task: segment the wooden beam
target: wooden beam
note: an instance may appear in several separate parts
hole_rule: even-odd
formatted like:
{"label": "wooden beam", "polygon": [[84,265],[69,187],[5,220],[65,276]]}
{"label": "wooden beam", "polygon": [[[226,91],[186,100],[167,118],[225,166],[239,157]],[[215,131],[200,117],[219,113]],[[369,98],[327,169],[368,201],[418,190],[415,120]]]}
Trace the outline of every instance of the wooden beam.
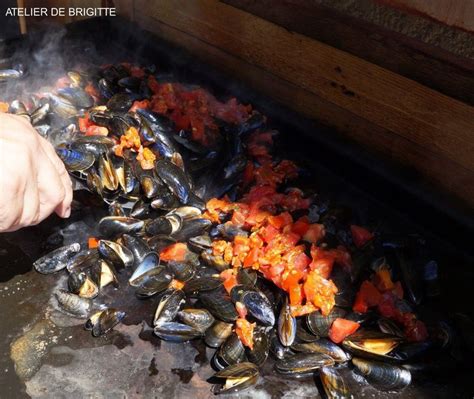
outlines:
{"label": "wooden beam", "polygon": [[182,0],[156,1],[136,0],[136,9],[162,23],[193,36],[210,45],[232,54],[239,58],[263,69],[371,122],[422,147],[427,151],[449,159],[470,171],[474,171],[474,108],[448,97],[410,80],[346,53],[298,34],[286,30],[269,22],[217,1],[209,0],[188,1]]}
{"label": "wooden beam", "polygon": [[305,0],[291,0],[287,1],[271,0],[222,0],[226,3],[276,24],[288,30],[299,33],[344,51],[436,90],[440,92],[474,106],[473,78],[474,74],[474,60],[457,56],[439,47],[430,45],[424,42],[358,18],[349,15],[330,7]]}
{"label": "wooden beam", "polygon": [[187,49],[197,57],[207,62],[211,62],[220,69],[243,80],[248,84],[286,105],[294,108],[303,114],[335,128],[343,132],[350,132],[349,139],[364,144],[370,143],[371,148],[377,152],[394,161],[413,167],[413,173],[420,173],[425,176],[433,183],[444,188],[452,194],[474,204],[474,174],[458,164],[427,150],[423,147],[381,126],[372,123],[352,112],[331,102],[326,99],[296,85],[286,79],[281,78],[226,51],[218,48],[198,38],[146,14],[137,10],[135,13],[137,21],[143,28],[151,31],[163,38]]}

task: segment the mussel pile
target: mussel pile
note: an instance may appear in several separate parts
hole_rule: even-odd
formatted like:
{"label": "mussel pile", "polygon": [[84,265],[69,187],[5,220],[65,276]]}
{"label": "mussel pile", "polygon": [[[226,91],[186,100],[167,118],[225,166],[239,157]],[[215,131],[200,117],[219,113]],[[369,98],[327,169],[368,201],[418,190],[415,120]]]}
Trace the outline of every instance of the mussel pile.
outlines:
{"label": "mussel pile", "polygon": [[[324,201],[312,191],[304,191],[290,184],[301,174],[296,164],[273,154],[273,143],[278,132],[267,127],[266,117],[233,99],[223,103],[200,87],[170,82],[159,76],[153,66],[143,68],[124,63],[68,72],[54,88],[2,106],[10,112],[28,118],[42,136],[50,139],[78,187],[99,195],[108,204],[109,214],[98,222],[99,237],[91,237],[88,244],[76,243],[56,249],[33,263],[38,272],[48,274],[67,270],[67,288],[55,292],[58,307],[73,317],[86,319],[85,326],[95,336],[105,335],[128,316],[123,311],[101,305],[101,294],[105,289],[121,291],[119,276],[126,276],[138,299],[129,300],[156,301],[156,310],[146,321],[160,339],[178,343],[199,339],[215,351],[211,362],[215,370],[213,393],[237,392],[258,383],[262,367],[269,357],[273,358],[275,371],[283,378],[300,378],[317,375],[328,398],[358,397],[358,385],[363,379],[378,390],[399,391],[409,385],[413,376],[425,372],[442,371],[442,364],[462,363],[464,357],[455,355],[456,334],[450,324],[440,320],[420,321],[416,308],[425,296],[438,296],[436,262],[417,257],[418,237],[390,238],[357,225],[349,210]],[[472,320],[460,317],[465,329],[472,331]],[[5,71],[0,76],[16,75]]]}

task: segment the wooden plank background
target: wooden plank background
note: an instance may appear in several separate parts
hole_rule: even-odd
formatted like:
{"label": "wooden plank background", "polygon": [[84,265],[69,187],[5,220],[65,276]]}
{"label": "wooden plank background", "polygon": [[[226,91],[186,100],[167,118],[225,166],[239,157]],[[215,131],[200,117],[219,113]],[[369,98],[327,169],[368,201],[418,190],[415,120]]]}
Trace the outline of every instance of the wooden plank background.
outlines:
{"label": "wooden plank background", "polygon": [[380,2],[388,4],[399,8],[405,11],[417,13],[449,25],[461,28],[468,31],[474,32],[474,1],[470,0],[466,0],[462,1],[458,0],[377,0]]}
{"label": "wooden plank background", "polygon": [[254,87],[309,116],[339,129],[347,138],[364,144],[387,157],[412,167],[435,183],[469,203],[474,205],[474,107],[430,89],[418,83],[344,52],[283,28],[251,14],[214,0],[198,0],[190,2],[183,0],[155,1],[135,0],[133,13],[136,21],[144,27],[179,45],[187,48],[206,61],[245,80]]}

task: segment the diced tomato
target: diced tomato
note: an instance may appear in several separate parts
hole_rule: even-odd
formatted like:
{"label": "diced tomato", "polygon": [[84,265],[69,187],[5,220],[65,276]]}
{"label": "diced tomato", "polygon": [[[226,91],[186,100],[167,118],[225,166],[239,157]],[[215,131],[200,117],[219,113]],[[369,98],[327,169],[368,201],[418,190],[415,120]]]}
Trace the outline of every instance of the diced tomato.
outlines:
{"label": "diced tomato", "polygon": [[[294,269],[285,273],[282,277],[282,279],[281,288],[285,290],[285,291],[289,291],[295,286],[299,285],[300,281],[306,276],[306,272],[299,270],[294,270]],[[279,274],[283,274],[282,273],[284,269],[284,265],[282,265],[283,270],[279,271]]]}
{"label": "diced tomato", "polygon": [[384,317],[390,318],[394,318],[397,314],[397,310],[395,306],[394,297],[395,296],[391,293],[387,292],[383,294],[381,299],[378,305],[378,312]]}
{"label": "diced tomato", "polygon": [[86,136],[94,136],[98,135],[103,136],[107,136],[109,132],[107,128],[105,127],[94,125],[89,125],[86,130],[85,133]]}
{"label": "diced tomato", "polygon": [[363,246],[374,238],[374,234],[369,231],[366,229],[360,226],[355,225],[351,225],[350,227],[353,241],[355,245],[359,248]]}
{"label": "diced tomato", "polygon": [[245,188],[247,186],[253,181],[254,177],[254,166],[253,162],[249,161],[247,163],[242,176],[242,184]]}
{"label": "diced tomato", "polygon": [[88,240],[88,248],[91,249],[97,248],[99,244],[99,240],[97,238],[93,237],[89,237]]}
{"label": "diced tomato", "polygon": [[279,232],[278,231],[275,227],[271,225],[268,225],[264,228],[263,228],[261,232],[263,240],[267,243],[269,243],[277,236]]}
{"label": "diced tomato", "polygon": [[86,113],[84,117],[80,117],[78,118],[78,122],[79,130],[84,133],[86,132],[88,127],[94,124],[90,121],[88,113]]}
{"label": "diced tomato", "polygon": [[405,333],[408,340],[408,341],[415,342],[420,342],[425,341],[428,337],[429,335],[427,329],[425,325],[422,321],[418,320],[415,320],[414,322],[409,325],[409,327],[405,328]]}
{"label": "diced tomato", "polygon": [[278,229],[282,229],[283,227],[291,224],[293,220],[291,214],[288,212],[284,212],[276,216],[269,216],[267,220],[272,225],[276,228]]}
{"label": "diced tomato", "polygon": [[334,262],[332,259],[328,258],[320,258],[322,259],[313,260],[309,265],[310,269],[313,270],[318,270],[322,277],[328,279],[332,271]]}
{"label": "diced tomato", "polygon": [[139,101],[134,101],[129,111],[132,112],[136,112],[137,109],[149,109],[150,107],[150,101],[146,99],[145,100]]}
{"label": "diced tomato", "polygon": [[256,323],[251,323],[243,318],[238,318],[236,322],[236,327],[235,331],[243,345],[253,350],[254,341],[253,338],[253,333]]}
{"label": "diced tomato", "polygon": [[168,287],[168,288],[172,288],[178,290],[182,290],[184,288],[185,284],[185,283],[176,279],[173,279],[170,283]]}
{"label": "diced tomato", "polygon": [[383,292],[388,291],[394,289],[395,286],[391,278],[390,270],[386,267],[381,267],[375,274],[373,280],[374,284],[379,291]]}
{"label": "diced tomato", "polygon": [[298,284],[290,287],[289,291],[289,295],[290,305],[294,306],[301,305],[303,300],[303,284]]}
{"label": "diced tomato", "polygon": [[368,308],[370,307],[379,305],[380,301],[382,300],[382,296],[375,286],[369,281],[365,280],[362,284],[358,292],[352,309],[356,312],[363,313],[367,312]]}
{"label": "diced tomato", "polygon": [[189,251],[187,245],[184,243],[176,243],[167,247],[160,252],[160,259],[165,262],[170,261],[176,261],[180,262],[185,261]]}
{"label": "diced tomato", "polygon": [[360,290],[356,295],[352,308],[354,312],[361,313],[366,313],[368,310],[368,305],[363,293]]}
{"label": "diced tomato", "polygon": [[235,275],[232,275],[223,282],[224,287],[229,294],[230,292],[235,285],[237,285],[237,279]]}
{"label": "diced tomato", "polygon": [[316,243],[324,237],[325,233],[325,229],[323,224],[312,224],[310,225],[309,225],[307,230],[304,234],[303,236],[303,240],[304,240],[311,243]]}
{"label": "diced tomato", "polygon": [[329,330],[329,337],[333,342],[338,344],[342,342],[345,338],[357,331],[360,326],[360,324],[356,322],[349,320],[341,318],[336,318],[332,324]]}
{"label": "diced tomato", "polygon": [[252,248],[248,253],[244,260],[243,266],[246,268],[251,267],[258,262],[260,254],[260,249],[258,248]]}
{"label": "diced tomato", "polygon": [[301,236],[305,236],[304,235],[308,230],[310,226],[310,224],[306,221],[299,219],[292,225],[292,231],[297,234]]}

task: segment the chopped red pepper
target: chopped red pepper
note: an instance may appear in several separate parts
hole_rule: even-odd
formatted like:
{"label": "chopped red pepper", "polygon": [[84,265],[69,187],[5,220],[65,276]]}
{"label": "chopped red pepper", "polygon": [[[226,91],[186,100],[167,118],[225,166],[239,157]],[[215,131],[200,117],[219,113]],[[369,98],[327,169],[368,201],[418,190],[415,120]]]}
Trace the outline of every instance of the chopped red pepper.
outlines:
{"label": "chopped red pepper", "polygon": [[369,231],[366,229],[360,226],[355,225],[351,225],[350,227],[353,240],[354,244],[359,248],[364,246],[367,242],[371,241],[374,237],[374,234]]}

